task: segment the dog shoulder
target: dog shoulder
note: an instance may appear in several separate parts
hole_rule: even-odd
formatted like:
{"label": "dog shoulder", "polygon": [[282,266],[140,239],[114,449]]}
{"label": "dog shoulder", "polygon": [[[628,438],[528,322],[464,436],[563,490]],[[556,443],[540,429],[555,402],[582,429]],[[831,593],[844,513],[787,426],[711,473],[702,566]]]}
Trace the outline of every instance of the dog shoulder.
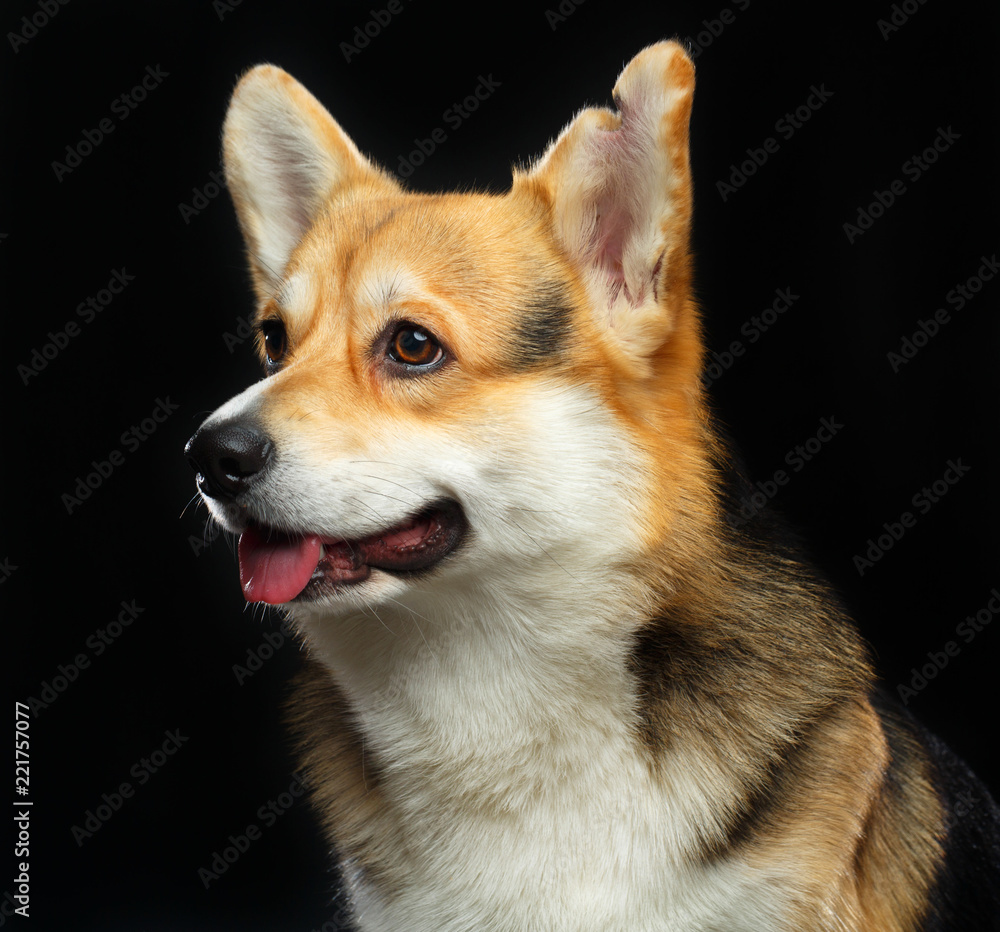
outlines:
{"label": "dog shoulder", "polygon": [[[989,791],[961,759],[939,738],[929,731],[884,693],[879,692],[872,698],[889,743],[891,762],[886,778],[887,793],[903,796],[916,780],[926,780],[940,811],[938,854],[934,860],[935,876],[929,894],[923,932],[958,932],[962,930],[1000,930],[1000,810]],[[911,811],[898,823],[902,842],[909,843],[925,828],[920,811]]]}

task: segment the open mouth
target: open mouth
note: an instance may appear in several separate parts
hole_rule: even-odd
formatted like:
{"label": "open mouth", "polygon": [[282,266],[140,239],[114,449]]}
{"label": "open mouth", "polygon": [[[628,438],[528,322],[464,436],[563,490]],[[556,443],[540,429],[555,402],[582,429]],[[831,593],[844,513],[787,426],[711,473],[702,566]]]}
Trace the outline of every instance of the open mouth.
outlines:
{"label": "open mouth", "polygon": [[396,525],[363,539],[351,540],[323,537],[315,534],[295,535],[251,523],[241,535],[238,548],[241,584],[247,601],[279,605],[295,600],[307,601],[368,579],[373,568],[399,575],[407,575],[430,569],[460,545],[467,526],[460,506],[451,500],[436,503]]}

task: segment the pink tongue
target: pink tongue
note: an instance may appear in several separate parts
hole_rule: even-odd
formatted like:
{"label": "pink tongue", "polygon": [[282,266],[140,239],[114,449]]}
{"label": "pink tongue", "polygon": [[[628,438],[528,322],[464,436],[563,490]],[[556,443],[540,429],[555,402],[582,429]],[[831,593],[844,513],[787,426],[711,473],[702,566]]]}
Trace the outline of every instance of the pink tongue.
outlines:
{"label": "pink tongue", "polygon": [[280,605],[295,598],[307,585],[320,559],[321,541],[317,535],[292,538],[272,532],[265,536],[251,525],[241,535],[238,548],[241,584],[247,601]]}

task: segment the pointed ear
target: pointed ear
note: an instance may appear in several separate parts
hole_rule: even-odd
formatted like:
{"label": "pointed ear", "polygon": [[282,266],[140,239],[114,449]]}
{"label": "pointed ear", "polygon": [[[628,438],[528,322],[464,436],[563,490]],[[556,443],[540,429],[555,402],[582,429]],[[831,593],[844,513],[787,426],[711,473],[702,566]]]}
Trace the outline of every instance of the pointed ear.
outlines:
{"label": "pointed ear", "polygon": [[686,310],[690,297],[689,233],[692,201],[688,127],[694,88],[694,67],[683,48],[677,42],[664,42],[645,48],[625,68],[612,91],[617,112],[602,108],[584,110],[572,121],[527,175],[516,178],[514,186],[525,185],[548,204],[559,241],[586,284],[601,325],[609,329],[629,357],[647,357],[661,345]]}
{"label": "pointed ear", "polygon": [[288,259],[325,204],[339,189],[369,183],[396,188],[395,183],[372,166],[322,105],[305,88],[280,68],[261,64],[244,75],[233,94],[223,129],[223,154],[226,178],[247,247],[257,297],[265,301],[279,284]]}

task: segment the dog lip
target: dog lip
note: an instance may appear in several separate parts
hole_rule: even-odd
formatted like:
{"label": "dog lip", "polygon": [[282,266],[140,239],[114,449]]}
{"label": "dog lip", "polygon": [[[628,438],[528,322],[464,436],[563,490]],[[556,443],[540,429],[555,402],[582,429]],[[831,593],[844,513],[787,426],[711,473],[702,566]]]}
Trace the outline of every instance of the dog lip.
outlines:
{"label": "dog lip", "polygon": [[[466,525],[463,512],[456,501],[440,501],[393,527],[358,543],[364,564],[383,571],[412,573],[430,568],[456,549],[465,533]],[[389,544],[386,539],[412,529],[423,531],[419,538],[408,544]]]}
{"label": "dog lip", "polygon": [[[353,539],[324,535],[319,536],[322,546],[321,556],[311,578],[305,587],[292,601],[308,602],[335,591],[364,582],[375,569],[403,578],[415,576],[430,571],[462,544],[469,527],[460,503],[451,499],[439,499],[398,523],[366,537]],[[401,544],[392,542],[409,529],[418,529],[418,536],[410,543]]]}

